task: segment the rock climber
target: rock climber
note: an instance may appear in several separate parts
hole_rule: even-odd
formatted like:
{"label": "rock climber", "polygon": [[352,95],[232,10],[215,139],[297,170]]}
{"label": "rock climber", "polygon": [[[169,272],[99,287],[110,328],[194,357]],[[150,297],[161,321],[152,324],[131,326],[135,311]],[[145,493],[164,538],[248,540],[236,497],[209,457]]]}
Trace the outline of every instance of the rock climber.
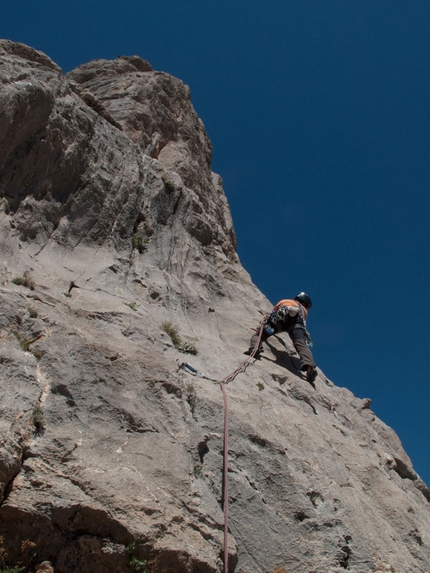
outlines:
{"label": "rock climber", "polygon": [[[254,356],[258,359],[263,351],[262,345],[271,335],[281,332],[287,332],[291,339],[294,347],[300,358],[300,365],[301,371],[306,373],[306,379],[313,384],[317,374],[314,359],[310,347],[312,343],[306,327],[306,323],[308,312],[312,305],[310,297],[305,293],[301,291],[294,299],[283,299],[276,304],[271,313],[264,323],[260,344]],[[260,329],[251,337],[249,349],[244,353],[249,355],[252,353],[258,340]]]}

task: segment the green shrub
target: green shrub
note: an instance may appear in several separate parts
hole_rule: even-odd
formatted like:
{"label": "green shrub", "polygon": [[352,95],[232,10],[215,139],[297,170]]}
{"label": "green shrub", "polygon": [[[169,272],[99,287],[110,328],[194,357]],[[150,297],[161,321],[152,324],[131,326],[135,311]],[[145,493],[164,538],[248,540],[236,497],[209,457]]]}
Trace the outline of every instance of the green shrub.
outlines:
{"label": "green shrub", "polygon": [[164,182],[164,186],[167,193],[172,193],[176,188],[175,183],[171,180],[165,180]]}
{"label": "green shrub", "polygon": [[30,289],[30,290],[34,290],[35,288],[35,284],[30,272],[29,271],[25,271],[22,277],[16,277],[12,279],[12,283],[17,285],[24,286]]}
{"label": "green shrub", "polygon": [[46,426],[46,423],[44,417],[43,410],[40,404],[38,403],[33,406],[32,415],[32,419],[36,434],[37,433],[41,433],[45,430]]}
{"label": "green shrub", "polygon": [[134,556],[133,555],[130,559],[130,567],[137,573],[148,573],[147,564],[147,560],[140,560]]}
{"label": "green shrub", "polygon": [[147,248],[147,244],[149,243],[149,238],[145,238],[145,239],[139,234],[138,233],[134,233],[132,237],[132,248],[137,250],[140,254],[144,252]]}
{"label": "green shrub", "polygon": [[169,321],[164,321],[161,325],[162,330],[169,336],[174,346],[177,348],[182,344],[182,341],[179,335],[179,328]]}
{"label": "green shrub", "polygon": [[6,560],[7,562],[9,556],[5,546],[3,536],[0,536],[0,573],[19,573],[23,572],[33,559],[34,555],[34,549],[37,545],[29,540],[24,540],[21,544],[21,558],[19,563],[26,562],[27,566],[23,565],[19,565],[11,567],[6,565]]}
{"label": "green shrub", "polygon": [[179,351],[185,353],[195,355],[199,354],[196,346],[193,342],[189,341],[184,341],[186,342],[182,342],[178,348]]}
{"label": "green shrub", "polygon": [[194,414],[195,412],[196,407],[197,403],[197,395],[194,387],[193,384],[188,384],[187,389],[187,400],[190,407],[191,413]]}
{"label": "green shrub", "polygon": [[45,353],[45,351],[36,349],[33,350],[29,347],[41,337],[40,335],[33,338],[26,338],[22,337],[19,333],[15,332],[14,334],[22,350],[26,352],[29,351],[35,356],[37,360],[40,360]]}
{"label": "green shrub", "polygon": [[17,340],[22,350],[27,351],[29,351],[31,342],[32,342],[32,339],[25,338],[23,337],[18,333],[14,333]]}
{"label": "green shrub", "polygon": [[126,551],[128,556],[131,569],[137,573],[148,573],[148,567],[147,569],[148,564],[147,560],[141,560],[137,558],[134,554],[135,548],[135,541],[126,547]]}
{"label": "green shrub", "polygon": [[194,342],[190,341],[183,341],[179,334],[179,328],[169,321],[164,321],[161,325],[162,330],[168,334],[175,348],[181,352],[196,355],[198,352],[197,348]]}

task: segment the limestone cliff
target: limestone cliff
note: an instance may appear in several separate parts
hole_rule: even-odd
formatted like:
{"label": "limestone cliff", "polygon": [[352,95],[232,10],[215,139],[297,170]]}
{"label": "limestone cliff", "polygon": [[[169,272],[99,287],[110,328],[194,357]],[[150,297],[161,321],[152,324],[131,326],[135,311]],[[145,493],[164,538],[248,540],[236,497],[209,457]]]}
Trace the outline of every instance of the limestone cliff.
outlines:
{"label": "limestone cliff", "polygon": [[[94,573],[138,571],[150,573],[217,573],[223,571],[223,397],[218,382],[241,362],[253,328],[272,306],[256,288],[236,255],[233,224],[220,177],[211,172],[211,145],[202,123],[191,105],[189,87],[136,56],[93,61],[65,75],[47,56],[31,48],[4,40],[0,42],[0,304],[0,431],[0,568],[22,564],[31,572],[43,561],[50,561],[56,573]],[[274,339],[262,358],[227,385],[229,416],[229,571],[239,573],[321,573],[389,571],[415,573],[430,571],[430,491],[417,475],[396,434],[372,413],[369,401],[331,383],[320,370],[314,388],[298,375],[296,357],[287,339]],[[207,378],[177,367],[187,361]]]}

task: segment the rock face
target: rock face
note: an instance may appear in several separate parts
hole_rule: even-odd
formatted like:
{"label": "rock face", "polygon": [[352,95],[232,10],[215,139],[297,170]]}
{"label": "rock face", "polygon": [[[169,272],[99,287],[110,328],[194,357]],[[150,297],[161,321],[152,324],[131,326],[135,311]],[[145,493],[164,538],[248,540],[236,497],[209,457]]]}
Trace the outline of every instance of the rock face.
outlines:
{"label": "rock face", "polygon": [[[271,306],[254,285],[236,256],[234,229],[220,177],[210,171],[211,144],[191,104],[189,90],[180,80],[156,71],[138,56],[90,62],[66,75],[47,56],[20,44],[0,41],[0,247],[1,251],[0,380],[0,568],[24,563],[27,571],[81,572],[214,573],[223,571],[223,396],[218,382],[242,362],[252,330]],[[369,401],[331,383],[320,370],[314,388],[299,376],[296,357],[288,340],[272,337],[261,360],[250,365],[226,386],[228,403],[229,571],[240,573],[321,573],[389,571],[415,573],[430,571],[430,491],[414,470],[396,434],[372,413]],[[207,377],[195,376],[180,364],[188,363]]]}

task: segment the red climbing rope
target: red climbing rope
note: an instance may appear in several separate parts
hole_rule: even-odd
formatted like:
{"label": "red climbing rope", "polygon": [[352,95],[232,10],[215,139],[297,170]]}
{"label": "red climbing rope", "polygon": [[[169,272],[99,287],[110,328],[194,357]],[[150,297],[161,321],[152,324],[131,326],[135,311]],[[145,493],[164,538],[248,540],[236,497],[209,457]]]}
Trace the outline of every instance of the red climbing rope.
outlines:
{"label": "red climbing rope", "polygon": [[224,408],[224,428],[223,451],[223,482],[224,528],[224,573],[228,573],[228,465],[228,405],[227,396],[225,388],[225,384],[221,381],[220,386],[223,394]]}
{"label": "red climbing rope", "polygon": [[257,352],[259,348],[264,327],[265,321],[262,321],[260,328],[258,339],[250,355],[231,373],[221,380],[221,384],[227,384],[233,380],[240,373],[245,371],[250,362]]}
{"label": "red climbing rope", "polygon": [[[222,379],[219,383],[223,394],[224,410],[224,428],[223,451],[223,492],[224,526],[224,573],[228,573],[228,403],[226,390],[225,386],[234,379],[239,373],[244,372],[259,349],[261,342],[264,326],[268,317],[267,316],[262,320],[257,341],[250,355],[231,373]],[[192,375],[201,377],[205,379],[217,382],[197,370],[187,363],[184,362],[179,365],[178,370],[183,368],[188,370]]]}
{"label": "red climbing rope", "polygon": [[260,329],[258,339],[250,355],[230,374],[221,380],[220,385],[223,394],[224,408],[224,428],[223,451],[223,482],[224,528],[224,573],[228,573],[228,403],[225,385],[232,381],[240,372],[244,372],[252,359],[258,351],[261,341],[265,320],[263,320]]}

